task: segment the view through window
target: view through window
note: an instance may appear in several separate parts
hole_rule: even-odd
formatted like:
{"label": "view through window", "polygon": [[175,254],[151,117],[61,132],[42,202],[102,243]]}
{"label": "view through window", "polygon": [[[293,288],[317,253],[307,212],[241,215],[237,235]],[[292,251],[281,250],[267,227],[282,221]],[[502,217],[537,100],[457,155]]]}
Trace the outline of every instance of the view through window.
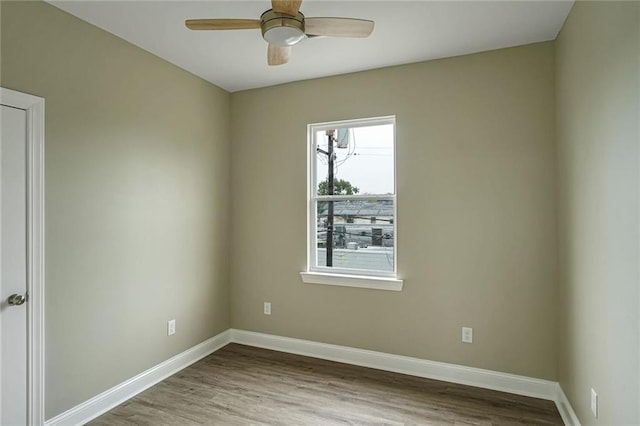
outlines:
{"label": "view through window", "polygon": [[396,224],[395,163],[395,117],[390,117],[366,119],[309,125],[311,145],[310,156],[310,232],[309,257],[311,270],[351,274],[378,275],[395,275]]}

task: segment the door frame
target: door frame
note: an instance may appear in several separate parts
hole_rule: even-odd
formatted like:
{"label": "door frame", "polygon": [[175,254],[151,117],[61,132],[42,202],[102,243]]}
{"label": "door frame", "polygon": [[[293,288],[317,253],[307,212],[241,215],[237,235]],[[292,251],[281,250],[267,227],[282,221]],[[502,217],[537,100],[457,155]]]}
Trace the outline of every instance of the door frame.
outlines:
{"label": "door frame", "polygon": [[25,110],[27,123],[27,290],[29,297],[27,323],[27,373],[28,377],[27,420],[29,425],[39,426],[44,424],[44,333],[44,286],[45,282],[44,271],[44,204],[44,157],[45,115],[43,98],[0,87],[0,104]]}

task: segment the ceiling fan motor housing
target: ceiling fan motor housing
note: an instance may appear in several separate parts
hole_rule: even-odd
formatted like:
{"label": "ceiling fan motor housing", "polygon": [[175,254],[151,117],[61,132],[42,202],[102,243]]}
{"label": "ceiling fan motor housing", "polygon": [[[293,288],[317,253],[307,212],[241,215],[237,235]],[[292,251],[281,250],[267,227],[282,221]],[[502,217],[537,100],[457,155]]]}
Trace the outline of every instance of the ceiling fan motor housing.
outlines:
{"label": "ceiling fan motor housing", "polygon": [[291,46],[296,44],[305,38],[304,15],[300,12],[293,16],[268,10],[261,15],[261,29],[263,38],[272,45],[281,46]]}

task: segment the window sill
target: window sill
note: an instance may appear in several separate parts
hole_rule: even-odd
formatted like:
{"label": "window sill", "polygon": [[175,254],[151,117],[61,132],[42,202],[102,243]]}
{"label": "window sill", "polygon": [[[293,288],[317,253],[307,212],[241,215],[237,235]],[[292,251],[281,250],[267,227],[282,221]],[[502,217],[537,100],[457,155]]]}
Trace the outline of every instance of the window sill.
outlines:
{"label": "window sill", "polygon": [[300,274],[303,282],[309,284],[319,284],[352,287],[394,291],[402,291],[403,285],[403,280],[389,277],[363,276],[324,273],[318,272],[301,272]]}

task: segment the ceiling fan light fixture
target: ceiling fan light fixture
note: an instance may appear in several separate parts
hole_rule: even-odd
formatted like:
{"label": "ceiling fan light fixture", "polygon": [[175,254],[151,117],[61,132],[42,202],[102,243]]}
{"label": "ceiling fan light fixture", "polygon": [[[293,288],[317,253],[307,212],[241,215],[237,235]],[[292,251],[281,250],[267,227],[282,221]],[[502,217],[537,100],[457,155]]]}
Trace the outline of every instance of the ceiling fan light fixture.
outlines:
{"label": "ceiling fan light fixture", "polygon": [[302,0],[271,0],[272,8],[264,12],[259,19],[236,19],[230,18],[190,19],[185,21],[185,25],[192,30],[221,30],[260,29],[263,37],[268,43],[267,58],[267,64],[271,66],[286,64],[289,60],[292,47],[306,38],[327,36],[336,37],[368,37],[374,29],[374,21],[354,18],[327,17],[307,18],[299,11]]}
{"label": "ceiling fan light fixture", "polygon": [[263,38],[269,43],[273,45],[282,47],[291,46],[296,44],[305,38],[304,27],[304,16],[299,12],[294,16],[287,15],[270,10],[261,15],[261,26]]}
{"label": "ceiling fan light fixture", "polygon": [[264,39],[271,44],[278,46],[291,46],[296,44],[302,40],[305,36],[303,32],[298,29],[290,27],[282,26],[284,27],[275,27],[268,30],[263,34]]}

